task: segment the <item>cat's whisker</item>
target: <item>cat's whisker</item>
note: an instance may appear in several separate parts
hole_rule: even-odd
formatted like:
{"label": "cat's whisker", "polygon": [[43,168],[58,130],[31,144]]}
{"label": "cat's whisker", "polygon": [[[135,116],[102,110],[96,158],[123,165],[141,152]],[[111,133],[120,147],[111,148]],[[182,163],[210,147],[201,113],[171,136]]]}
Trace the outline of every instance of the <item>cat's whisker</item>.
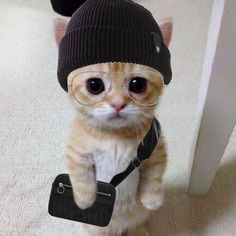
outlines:
{"label": "cat's whisker", "polygon": [[149,118],[153,117],[153,116],[145,112],[140,111],[141,115],[145,116],[143,117],[149,117],[147,118],[151,117]]}

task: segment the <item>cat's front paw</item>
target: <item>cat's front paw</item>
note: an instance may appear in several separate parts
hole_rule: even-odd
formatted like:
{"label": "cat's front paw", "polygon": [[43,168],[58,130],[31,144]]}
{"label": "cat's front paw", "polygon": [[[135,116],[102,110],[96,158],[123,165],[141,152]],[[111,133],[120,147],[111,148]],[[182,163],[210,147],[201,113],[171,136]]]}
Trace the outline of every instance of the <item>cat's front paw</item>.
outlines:
{"label": "cat's front paw", "polygon": [[85,209],[92,206],[94,203],[96,199],[96,185],[97,184],[93,185],[92,184],[85,187],[84,188],[78,184],[76,184],[73,188],[73,194],[74,200],[77,206],[82,209]]}
{"label": "cat's front paw", "polygon": [[164,199],[164,195],[163,190],[158,190],[160,191],[146,192],[145,192],[141,195],[140,200],[140,201],[144,207],[150,210],[156,210],[162,206],[163,204]]}

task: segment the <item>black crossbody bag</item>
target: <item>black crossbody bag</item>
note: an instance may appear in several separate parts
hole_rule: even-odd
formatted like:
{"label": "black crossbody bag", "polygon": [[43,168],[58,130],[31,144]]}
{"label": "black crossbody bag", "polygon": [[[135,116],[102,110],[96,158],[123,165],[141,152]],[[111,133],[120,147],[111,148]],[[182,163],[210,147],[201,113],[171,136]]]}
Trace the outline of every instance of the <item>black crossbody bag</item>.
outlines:
{"label": "black crossbody bag", "polygon": [[116,191],[115,187],[121,183],[135,168],[139,167],[142,161],[150,157],[157,143],[160,136],[161,129],[158,120],[154,117],[150,128],[148,132],[142,141],[139,145],[137,151],[137,157],[131,161],[127,168],[122,172],[114,176],[110,182],[108,183],[97,181],[97,191],[96,200],[94,204],[90,207],[84,210],[79,208],[74,202],[71,182],[68,174],[61,174],[57,176],[52,184],[52,187],[48,206],[48,210],[49,214],[53,216],[76,221],[93,225],[100,226],[106,226],[109,224],[113,211],[116,195]]}

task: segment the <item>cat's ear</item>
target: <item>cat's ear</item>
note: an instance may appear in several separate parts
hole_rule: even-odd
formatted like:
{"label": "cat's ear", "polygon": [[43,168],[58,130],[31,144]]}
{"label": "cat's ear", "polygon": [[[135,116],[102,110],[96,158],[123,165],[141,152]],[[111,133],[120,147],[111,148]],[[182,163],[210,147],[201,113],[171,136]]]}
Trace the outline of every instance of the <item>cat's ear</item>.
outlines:
{"label": "cat's ear", "polygon": [[59,18],[57,19],[55,19],[54,22],[53,26],[54,28],[54,35],[57,45],[58,47],[59,45],[59,44],[62,38],[65,34],[65,33],[67,26],[68,22],[66,20]]}
{"label": "cat's ear", "polygon": [[164,40],[165,43],[167,47],[168,47],[171,41],[172,35],[173,24],[173,20],[171,18],[167,18],[167,19],[162,20],[159,24],[160,29],[162,33]]}

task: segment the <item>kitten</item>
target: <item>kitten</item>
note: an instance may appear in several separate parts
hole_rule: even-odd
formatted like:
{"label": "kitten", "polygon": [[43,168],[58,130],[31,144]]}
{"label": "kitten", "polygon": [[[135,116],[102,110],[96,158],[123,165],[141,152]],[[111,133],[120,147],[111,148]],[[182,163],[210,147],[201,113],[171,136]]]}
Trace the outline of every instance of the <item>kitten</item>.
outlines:
{"label": "kitten", "polygon": [[[106,182],[110,181],[114,175],[125,170],[131,160],[135,157],[138,145],[149,129],[155,110],[155,106],[150,107],[139,105],[123,92],[120,88],[121,81],[116,77],[112,82],[112,88],[108,95],[101,101],[91,106],[82,105],[75,101],[70,85],[70,82],[73,76],[81,72],[102,71],[110,73],[117,72],[123,73],[126,72],[150,70],[156,73],[152,91],[157,97],[161,96],[164,84],[161,74],[152,68],[147,66],[129,63],[101,63],[80,68],[70,73],[68,77],[68,95],[77,112],[71,128],[70,134],[66,146],[66,161],[73,189],[74,200],[79,207],[84,209],[90,206],[94,203],[96,196],[96,181],[98,180]],[[107,227],[99,227],[83,224],[84,229],[91,235],[123,235],[126,231],[128,236],[149,235],[145,224],[149,217],[152,210],[158,209],[163,204],[163,192],[162,179],[167,163],[167,155],[163,133],[161,136],[155,149],[150,158],[144,161],[139,168],[134,170],[116,189],[117,193],[112,219]],[[171,39],[172,25],[171,21],[169,19],[160,25],[166,45],[168,45]],[[66,24],[62,19],[55,22],[55,32],[57,44],[59,43],[64,31]],[[114,115],[119,113],[122,117]]]}

